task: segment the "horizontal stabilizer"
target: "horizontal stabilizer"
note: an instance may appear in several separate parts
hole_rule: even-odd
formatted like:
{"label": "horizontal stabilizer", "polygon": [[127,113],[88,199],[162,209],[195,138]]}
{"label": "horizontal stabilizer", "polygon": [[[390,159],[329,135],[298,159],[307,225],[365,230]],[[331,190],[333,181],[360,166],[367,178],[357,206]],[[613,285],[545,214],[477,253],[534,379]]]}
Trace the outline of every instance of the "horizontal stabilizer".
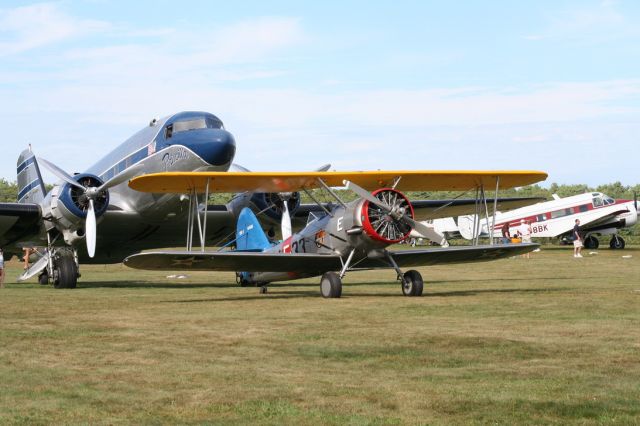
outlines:
{"label": "horizontal stabilizer", "polygon": [[320,180],[330,187],[344,187],[344,181],[350,181],[368,190],[393,186],[400,191],[445,190],[464,191],[481,186],[489,190],[495,189],[498,182],[500,190],[532,184],[546,179],[547,173],[536,171],[367,171],[345,172],[325,171],[327,172],[167,172],[150,174],[136,177],[130,181],[129,186],[137,191],[156,193],[188,193],[194,190],[199,193],[204,193],[207,188],[212,192],[234,193],[247,191],[266,192],[291,192],[322,187]]}

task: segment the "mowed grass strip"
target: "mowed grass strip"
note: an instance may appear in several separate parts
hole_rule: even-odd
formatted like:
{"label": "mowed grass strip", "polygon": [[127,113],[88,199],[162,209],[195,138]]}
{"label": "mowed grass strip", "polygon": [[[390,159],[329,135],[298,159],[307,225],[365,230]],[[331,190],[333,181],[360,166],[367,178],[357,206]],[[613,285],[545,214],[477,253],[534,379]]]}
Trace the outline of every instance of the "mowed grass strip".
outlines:
{"label": "mowed grass strip", "polygon": [[517,258],[488,263],[420,268],[426,283],[424,298],[404,298],[392,271],[357,272],[346,276],[342,299],[326,300],[319,296],[318,279],[272,285],[265,296],[255,288],[238,288],[232,274],[190,273],[186,279],[166,278],[171,274],[130,270],[122,266],[83,266],[79,289],[59,291],[45,285],[11,283],[19,273],[19,263],[9,263],[7,288],[0,290],[0,424],[122,424],[141,423],[318,424],[519,423],[636,424],[640,422],[640,250],[633,248],[622,251],[601,250],[583,259],[574,259],[568,249],[545,248],[530,259]]}

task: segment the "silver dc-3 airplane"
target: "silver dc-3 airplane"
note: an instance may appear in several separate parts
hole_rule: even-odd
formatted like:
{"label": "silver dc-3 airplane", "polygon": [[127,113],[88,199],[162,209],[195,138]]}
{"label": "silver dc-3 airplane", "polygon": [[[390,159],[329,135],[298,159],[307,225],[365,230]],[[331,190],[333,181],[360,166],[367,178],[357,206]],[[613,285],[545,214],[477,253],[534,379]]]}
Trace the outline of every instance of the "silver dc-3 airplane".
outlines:
{"label": "silver dc-3 airplane", "polygon": [[[219,246],[232,238],[238,217],[246,206],[257,215],[262,226],[274,237],[285,215],[295,231],[302,228],[310,214],[324,212],[329,206],[323,203],[301,204],[299,192],[282,191],[276,187],[274,192],[265,191],[258,187],[244,187],[226,204],[210,205],[187,192],[175,193],[147,193],[133,190],[126,183],[135,176],[164,172],[209,172],[248,171],[233,163],[237,145],[232,134],[225,129],[221,120],[211,113],[191,111],[179,113],[151,122],[83,173],[71,175],[43,158],[37,158],[29,148],[20,154],[17,164],[18,198],[16,203],[0,203],[0,244],[6,255],[21,255],[23,248],[38,248],[31,257],[33,264],[18,278],[23,281],[36,276],[41,284],[51,283],[57,288],[75,288],[80,274],[79,265],[85,263],[119,263],[129,255],[143,250],[173,246],[185,236],[185,228],[192,224],[189,210],[199,211],[208,224],[202,240],[209,246]],[[478,199],[456,200],[418,200],[411,203],[417,220],[471,213]],[[515,199],[498,199],[495,205],[502,211],[531,204],[538,199],[519,198]],[[39,167],[44,166],[60,179],[47,194]],[[319,168],[318,172],[327,170],[329,165]]]}
{"label": "silver dc-3 airplane", "polygon": [[[421,296],[423,291],[423,279],[417,270],[402,271],[402,267],[495,260],[528,252],[538,248],[538,244],[521,244],[479,245],[391,251],[386,248],[409,237],[413,229],[425,234],[424,225],[414,219],[414,212],[411,202],[401,191],[434,190],[462,190],[476,186],[483,195],[485,187],[508,188],[531,184],[545,179],[547,175],[541,172],[494,171],[484,172],[434,171],[377,171],[373,172],[241,172],[161,173],[136,177],[129,182],[130,188],[150,193],[188,193],[195,201],[201,193],[206,200],[211,192],[237,192],[253,190],[282,193],[305,192],[311,196],[311,190],[322,188],[334,196],[336,203],[329,207],[318,202],[323,211],[309,214],[307,225],[298,233],[292,234],[288,213],[282,216],[282,241],[275,244],[269,241],[251,209],[243,209],[237,222],[234,250],[206,251],[203,237],[206,233],[207,221],[194,202],[191,208],[186,251],[146,252],[129,256],[124,262],[127,266],[140,269],[167,270],[235,271],[239,283],[244,286],[257,284],[265,293],[269,282],[290,280],[321,275],[320,292],[324,298],[336,298],[342,295],[342,279],[348,271],[368,269],[391,268],[395,270],[404,296]],[[332,188],[345,187],[356,194],[359,198],[346,204]],[[193,236],[196,226],[200,241],[200,250],[193,250]]]}

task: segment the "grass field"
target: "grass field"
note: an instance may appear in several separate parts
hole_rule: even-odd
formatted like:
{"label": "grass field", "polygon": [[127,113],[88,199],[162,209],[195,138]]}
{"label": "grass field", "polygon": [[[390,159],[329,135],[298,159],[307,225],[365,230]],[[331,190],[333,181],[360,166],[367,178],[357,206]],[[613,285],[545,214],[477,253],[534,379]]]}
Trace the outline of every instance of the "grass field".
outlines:
{"label": "grass field", "polygon": [[517,258],[481,264],[423,268],[425,297],[404,298],[392,271],[364,272],[347,275],[342,299],[325,300],[319,296],[318,279],[273,285],[266,296],[254,289],[236,287],[233,274],[192,273],[186,280],[168,279],[169,274],[128,270],[120,265],[84,267],[78,290],[58,290],[45,286],[11,283],[19,273],[18,263],[9,263],[7,288],[0,290],[0,424],[164,424],[168,423],[263,424],[470,424],[479,423],[640,424],[640,249],[632,247],[623,251],[599,250],[598,254],[575,260],[568,248],[547,248],[528,259]]}

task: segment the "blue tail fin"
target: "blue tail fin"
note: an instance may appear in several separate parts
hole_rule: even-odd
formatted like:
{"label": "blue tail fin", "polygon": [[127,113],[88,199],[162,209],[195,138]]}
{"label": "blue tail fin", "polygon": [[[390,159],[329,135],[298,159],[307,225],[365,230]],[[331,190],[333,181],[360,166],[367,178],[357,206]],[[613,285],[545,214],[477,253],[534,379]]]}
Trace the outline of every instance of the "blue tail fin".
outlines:
{"label": "blue tail fin", "polygon": [[271,245],[254,213],[250,209],[245,207],[242,210],[238,218],[236,234],[236,246],[238,251],[262,251],[271,246]]}
{"label": "blue tail fin", "polygon": [[21,153],[17,162],[18,201],[20,203],[41,203],[46,194],[45,188],[36,159],[30,148]]}

